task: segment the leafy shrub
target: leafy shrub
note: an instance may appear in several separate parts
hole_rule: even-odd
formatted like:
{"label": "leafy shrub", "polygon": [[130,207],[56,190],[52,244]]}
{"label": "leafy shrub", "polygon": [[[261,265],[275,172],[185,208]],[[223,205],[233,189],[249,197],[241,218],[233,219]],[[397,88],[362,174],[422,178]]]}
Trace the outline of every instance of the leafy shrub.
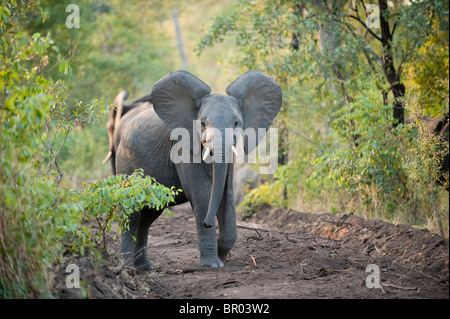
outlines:
{"label": "leafy shrub", "polygon": [[70,73],[71,68],[62,56],[49,35],[44,36],[37,32],[30,35],[21,23],[26,12],[40,11],[38,2],[9,0],[2,4],[0,14],[0,40],[1,44],[0,59],[0,298],[29,298],[50,297],[50,267],[61,255],[62,242],[70,238],[76,249],[92,242],[92,228],[83,224],[84,219],[92,217],[97,221],[101,229],[101,235],[110,228],[113,219],[126,220],[125,215],[146,205],[160,209],[167,205],[178,192],[172,189],[168,189],[157,183],[150,177],[144,177],[141,170],[128,177],[114,176],[98,182],[91,183],[78,190],[64,188],[61,183],[64,173],[59,164],[65,144],[70,134],[79,128],[93,123],[103,116],[105,112],[98,110],[100,102],[90,104],[76,103],[75,107],[68,107],[66,89],[61,80],[54,80],[45,76],[45,69],[59,66],[60,71]]}
{"label": "leafy shrub", "polygon": [[73,218],[80,210],[77,204],[63,199],[57,200],[63,194],[53,179],[57,174],[43,168],[44,157],[39,147],[40,143],[38,137],[48,124],[54,107],[64,99],[60,95],[60,83],[43,77],[41,73],[48,64],[49,55],[57,56],[58,64],[63,60],[58,54],[58,50],[50,37],[36,33],[28,35],[17,27],[17,19],[24,11],[37,9],[33,3],[9,1],[1,6],[0,23],[0,39],[2,50],[0,54],[0,229],[0,296],[4,298],[16,298],[48,296],[48,265],[55,260],[59,246],[55,239],[60,238],[64,232],[62,227],[70,227]]}
{"label": "leafy shrub", "polygon": [[278,183],[265,182],[258,187],[247,192],[242,202],[237,209],[237,210],[241,211],[241,217],[244,219],[251,217],[253,215],[258,213],[261,204],[268,204],[274,207],[279,207],[283,206],[283,190]]}
{"label": "leafy shrub", "polygon": [[[83,203],[84,215],[84,220],[95,219],[99,230],[97,236],[103,238],[103,248],[106,248],[106,231],[111,231],[111,223],[115,220],[119,222],[119,235],[124,228],[128,229],[128,217],[130,213],[141,209],[145,206],[159,210],[163,209],[173,202],[175,197],[180,190],[170,189],[156,182],[155,179],[149,176],[144,176],[143,169],[138,169],[132,174],[128,176],[123,175],[111,176],[100,181],[92,182],[84,186],[78,195],[81,202]],[[171,212],[166,208],[165,212],[168,216]]]}
{"label": "leafy shrub", "polygon": [[391,107],[383,105],[381,101],[374,101],[364,97],[343,107],[336,113],[336,117],[332,123],[332,127],[337,136],[337,142],[334,146],[332,151],[327,153],[316,161],[317,169],[326,171],[326,175],[334,185],[335,190],[346,190],[350,197],[356,195],[361,204],[365,215],[373,217],[380,216],[392,217],[393,211],[392,203],[403,196],[405,192],[405,176],[402,169],[403,155],[398,151],[399,143],[399,135],[406,134],[402,126],[389,130]]}
{"label": "leafy shrub", "polygon": [[[405,206],[404,219],[413,223],[419,220],[431,229],[438,229],[442,235],[446,234],[448,237],[449,209],[448,191],[444,190],[449,186],[449,176],[448,167],[446,172],[441,170],[443,163],[443,158],[449,154],[449,146],[448,141],[428,129],[424,114],[424,109],[423,105],[418,98],[414,98],[407,101],[411,114],[412,121],[409,127],[414,137],[404,140],[401,146],[401,151],[409,155],[403,160],[403,167],[407,175],[406,185],[408,192],[405,198],[407,202]],[[447,94],[447,108],[448,110],[448,92]],[[447,93],[448,91],[448,80],[447,82]]]}

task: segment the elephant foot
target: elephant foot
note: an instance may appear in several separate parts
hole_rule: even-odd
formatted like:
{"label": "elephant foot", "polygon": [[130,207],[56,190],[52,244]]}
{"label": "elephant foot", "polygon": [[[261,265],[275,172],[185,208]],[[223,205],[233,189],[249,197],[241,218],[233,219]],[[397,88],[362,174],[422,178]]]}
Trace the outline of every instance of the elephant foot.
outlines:
{"label": "elephant foot", "polygon": [[200,267],[207,267],[212,268],[223,267],[224,265],[224,264],[219,258],[215,257],[205,257],[200,259]]}
{"label": "elephant foot", "polygon": [[226,253],[219,253],[219,258],[224,264],[226,261],[228,256],[228,252],[224,252]]}
{"label": "elephant foot", "polygon": [[145,271],[149,270],[153,270],[154,268],[153,264],[150,262],[148,258],[144,258],[144,260],[135,260],[134,265],[134,266],[136,269],[141,271],[141,270]]}
{"label": "elephant foot", "polygon": [[126,264],[129,266],[136,268],[138,270],[153,270],[154,268],[153,264],[150,261],[143,253],[136,254],[132,253],[122,253],[124,259]]}

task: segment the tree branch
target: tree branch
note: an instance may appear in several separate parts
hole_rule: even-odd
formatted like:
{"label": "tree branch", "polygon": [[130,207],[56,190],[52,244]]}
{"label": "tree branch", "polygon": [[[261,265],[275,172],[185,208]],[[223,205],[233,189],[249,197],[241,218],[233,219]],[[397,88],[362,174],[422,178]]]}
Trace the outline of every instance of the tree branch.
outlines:
{"label": "tree branch", "polygon": [[363,7],[365,12],[367,12],[367,10],[365,4],[363,0],[360,0],[361,3]]}
{"label": "tree branch", "polygon": [[394,34],[397,26],[398,22],[395,22],[393,26],[392,32],[391,33],[392,38]]}
{"label": "tree branch", "polygon": [[382,43],[383,43],[383,40],[369,28],[367,26],[360,18],[352,15],[346,15],[344,16],[350,18],[354,19],[360,23],[367,31],[368,32],[376,39]]}

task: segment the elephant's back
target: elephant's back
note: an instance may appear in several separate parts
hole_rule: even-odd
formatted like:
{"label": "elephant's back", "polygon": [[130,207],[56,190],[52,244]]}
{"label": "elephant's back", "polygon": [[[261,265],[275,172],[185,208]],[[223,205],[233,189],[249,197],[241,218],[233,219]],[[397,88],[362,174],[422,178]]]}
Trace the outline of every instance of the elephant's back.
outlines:
{"label": "elephant's back", "polygon": [[[127,127],[130,121],[142,112],[149,109],[153,109],[153,106],[149,103],[142,103],[142,104],[136,107],[132,108],[122,117],[120,118],[120,122],[117,128],[115,129],[114,134],[114,149],[117,150],[120,143],[120,139],[122,138],[123,134],[123,129]],[[128,106],[124,106],[124,108],[126,107]]]}
{"label": "elephant's back", "polygon": [[170,132],[162,121],[157,115],[151,107],[131,119],[123,129],[123,134],[116,155],[116,166],[117,174],[130,174],[137,169],[142,168],[145,174],[153,177],[160,183],[166,186],[174,186],[179,187],[180,183],[173,163],[170,160],[170,151],[174,141],[170,140]]}

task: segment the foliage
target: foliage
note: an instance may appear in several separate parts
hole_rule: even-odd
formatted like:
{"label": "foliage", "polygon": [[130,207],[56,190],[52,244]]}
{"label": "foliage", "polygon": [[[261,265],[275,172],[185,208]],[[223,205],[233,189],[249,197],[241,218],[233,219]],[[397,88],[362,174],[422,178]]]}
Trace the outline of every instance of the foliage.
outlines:
{"label": "foliage", "polygon": [[[149,93],[154,83],[168,72],[174,59],[173,48],[168,40],[166,35],[157,25],[164,17],[156,10],[152,10],[152,3],[138,0],[127,1],[126,5],[120,0],[106,1],[85,0],[76,2],[80,10],[80,27],[70,29],[65,26],[66,19],[69,14],[65,12],[66,6],[74,2],[69,0],[41,0],[40,5],[41,11],[30,11],[24,18],[29,21],[29,30],[43,34],[51,34],[55,42],[59,44],[61,54],[70,62],[71,74],[57,76],[63,79],[70,93],[69,100],[74,99],[86,101],[96,98],[107,101],[112,101],[117,93],[122,89],[128,90],[132,96]],[[54,77],[57,70],[50,70],[49,75]]]}
{"label": "foliage", "polygon": [[261,204],[266,203],[274,207],[279,207],[283,206],[283,196],[282,194],[283,190],[278,183],[269,182],[265,182],[257,188],[248,191],[245,196],[244,199],[237,209],[241,212],[241,217],[244,219],[251,217],[253,215],[258,213]]}
{"label": "foliage", "polygon": [[[235,62],[239,63],[245,69],[261,69],[273,76],[288,88],[291,80],[303,80],[313,76],[325,77],[324,81],[332,81],[345,99],[350,100],[354,92],[361,92],[365,87],[364,79],[374,81],[380,92],[390,92],[391,79],[387,79],[388,71],[387,58],[395,59],[398,65],[396,72],[400,75],[407,60],[416,55],[417,49],[423,42],[424,37],[430,33],[430,21],[426,18],[440,5],[435,1],[423,1],[410,6],[391,3],[392,8],[382,13],[395,28],[391,31],[393,39],[384,39],[380,29],[370,29],[365,23],[365,6],[355,2],[345,1],[292,1],[264,0],[258,1],[242,0],[235,8],[216,17],[208,32],[197,45],[196,50],[200,54],[207,48],[223,41],[227,35],[232,34],[240,51]],[[391,10],[398,11],[394,15]]]}
{"label": "foliage", "polygon": [[141,209],[145,206],[159,210],[165,209],[167,216],[171,212],[166,208],[170,203],[174,202],[174,198],[180,190],[170,189],[156,182],[155,179],[149,176],[144,176],[143,170],[140,169],[128,176],[123,175],[111,176],[100,181],[91,182],[85,186],[78,195],[81,201],[84,205],[84,219],[88,220],[91,218],[95,219],[99,230],[97,236],[102,237],[103,241],[103,248],[106,249],[106,231],[111,231],[111,223],[116,220],[119,226],[119,235],[123,229],[128,229],[128,216],[133,212]]}
{"label": "foliage", "polygon": [[[363,97],[343,107],[336,113],[336,117],[332,123],[332,128],[337,135],[336,146],[331,148],[333,152],[327,152],[316,160],[317,170],[325,170],[327,175],[335,189],[347,190],[350,196],[358,195],[358,200],[361,200],[364,208],[365,214],[372,217],[386,215],[386,217],[392,217],[394,206],[388,204],[402,197],[405,192],[405,177],[402,171],[402,154],[397,151],[399,134],[405,134],[402,125],[393,130],[385,130],[389,125],[390,106],[383,106],[382,100],[374,101]],[[388,207],[378,207],[383,203]]]}
{"label": "foliage", "polygon": [[[449,216],[449,210],[448,191],[444,190],[449,187],[449,175],[448,170],[443,176],[441,167],[443,159],[449,154],[449,143],[442,136],[429,131],[423,116],[424,112],[423,104],[419,102],[419,98],[411,98],[408,102],[412,118],[411,127],[414,137],[403,141],[403,143],[400,147],[409,155],[403,162],[403,166],[408,178],[406,184],[408,191],[408,195],[405,199],[405,205],[408,209],[409,214],[406,214],[406,220],[411,220],[417,223],[417,219],[426,219],[430,228],[439,229],[440,233],[448,236]],[[447,81],[447,107],[448,109],[448,79]]]}
{"label": "foliage", "polygon": [[59,246],[54,240],[61,237],[65,229],[71,229],[77,213],[80,209],[77,203],[60,199],[56,205],[56,198],[64,198],[63,193],[51,179],[51,173],[41,172],[43,157],[39,149],[39,141],[37,137],[47,124],[54,111],[53,106],[61,102],[63,98],[58,95],[62,83],[43,77],[42,72],[48,65],[48,57],[52,54],[62,61],[52,39],[37,33],[29,35],[17,24],[18,16],[29,10],[37,10],[33,3],[10,1],[2,7],[0,18],[0,28],[2,47],[0,55],[0,89],[1,93],[0,116],[0,181],[0,228],[1,237],[0,254],[1,258],[0,293],[2,297],[38,297],[48,292],[48,264],[55,259],[55,254]]}
{"label": "foliage", "polygon": [[447,100],[448,87],[449,67],[449,53],[448,30],[448,15],[447,18],[447,30],[440,28],[436,18],[433,23],[433,32],[427,37],[423,46],[419,48],[417,57],[414,63],[411,63],[406,70],[407,82],[412,89],[416,90],[421,97],[421,104],[424,109],[424,113],[429,116],[439,116],[448,109]]}
{"label": "foliage", "polygon": [[[428,219],[437,221],[433,206],[426,204],[424,194],[433,194],[437,204],[449,199],[441,187],[431,187],[429,176],[436,176],[442,155],[435,138],[418,134],[414,127],[407,123],[394,128],[398,118],[393,118],[393,107],[405,107],[406,112],[412,111],[411,102],[417,96],[421,97],[416,116],[441,115],[448,111],[448,98],[446,84],[448,77],[448,33],[448,1],[423,0],[410,3],[379,1],[377,5],[386,4],[387,8],[380,8],[382,28],[371,28],[367,25],[364,1],[318,1],[240,0],[238,6],[216,16],[208,30],[195,48],[199,54],[230,37],[234,39],[239,50],[230,61],[231,65],[238,64],[243,70],[259,69],[270,75],[281,85],[283,92],[283,107],[274,124],[281,128],[280,149],[288,160],[273,176],[276,182],[251,191],[246,200],[247,205],[265,200],[274,205],[301,207],[304,202],[315,203],[321,209],[354,211],[369,218],[374,216],[421,225]],[[389,99],[388,94],[402,83],[406,84],[406,93],[411,88],[416,89],[406,96],[399,91]],[[273,201],[273,193],[283,194],[285,198],[280,201]],[[448,206],[436,204],[440,213],[448,210]],[[416,178],[422,178],[420,183],[414,182]]]}
{"label": "foliage", "polygon": [[[75,248],[81,249],[91,241],[91,226],[82,224],[85,217],[94,216],[100,224],[103,232],[110,227],[110,221],[145,205],[161,208],[170,202],[176,192],[156,183],[149,177],[143,177],[142,170],[128,177],[118,176],[90,184],[79,190],[64,188],[61,182],[65,173],[61,168],[61,155],[68,150],[64,148],[70,135],[86,126],[94,123],[104,116],[105,111],[100,102],[86,103],[74,100],[70,103],[65,85],[58,75],[71,75],[72,68],[49,33],[33,32],[26,17],[33,15],[45,16],[40,1],[31,2],[10,0],[2,3],[0,15],[0,41],[2,45],[0,53],[0,256],[0,297],[8,298],[52,297],[50,289],[50,267],[61,255],[64,240],[71,240]],[[108,213],[105,220],[102,212]]]}

